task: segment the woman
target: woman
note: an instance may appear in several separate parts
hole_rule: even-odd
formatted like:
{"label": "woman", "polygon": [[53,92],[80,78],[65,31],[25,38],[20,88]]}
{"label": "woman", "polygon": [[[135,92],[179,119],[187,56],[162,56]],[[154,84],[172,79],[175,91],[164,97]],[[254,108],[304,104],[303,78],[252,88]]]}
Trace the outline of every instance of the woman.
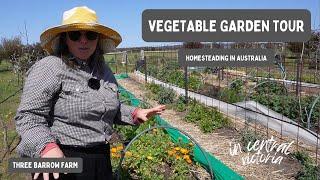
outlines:
{"label": "woman", "polygon": [[[87,7],[76,7],[64,13],[62,25],[48,29],[41,34],[41,44],[50,55],[34,64],[28,72],[16,118],[16,128],[22,139],[17,149],[18,153],[23,156],[48,158],[79,157],[83,158],[83,172],[79,174],[60,174],[60,179],[112,179],[112,170],[110,160],[110,148],[108,142],[111,137],[113,123],[122,124],[137,125],[145,121],[150,117],[156,114],[160,114],[166,107],[160,106],[149,109],[139,109],[118,103],[117,83],[111,71],[104,62],[103,53],[117,46],[121,41],[120,35],[113,30],[98,23],[96,13]],[[43,173],[43,179],[49,179],[49,173]],[[59,178],[59,173],[52,173],[55,179]],[[34,173],[33,178],[37,179],[40,173]]]}

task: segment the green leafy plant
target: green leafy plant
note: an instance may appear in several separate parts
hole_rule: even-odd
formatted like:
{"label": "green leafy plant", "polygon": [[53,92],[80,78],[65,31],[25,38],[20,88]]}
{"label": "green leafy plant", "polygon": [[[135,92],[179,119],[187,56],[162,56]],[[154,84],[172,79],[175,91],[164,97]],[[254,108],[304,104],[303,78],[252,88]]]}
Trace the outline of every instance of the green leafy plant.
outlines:
{"label": "green leafy plant", "polygon": [[265,81],[258,81],[257,83],[258,85],[255,90],[257,94],[270,94],[279,95],[283,95],[287,94],[287,90],[285,86],[284,85],[279,83],[275,81],[267,81],[263,80]]}
{"label": "green leafy plant", "polygon": [[[298,121],[301,123],[301,118],[303,122],[302,125],[307,128],[307,118],[311,109],[311,107],[316,98],[316,96],[304,96],[300,98],[301,111],[300,112],[299,100],[297,97],[289,95],[278,95],[272,94],[274,95],[266,94],[260,94],[254,93],[250,98],[260,103],[277,112],[282,114],[287,117],[293,120]],[[316,103],[310,118],[312,127],[315,127],[317,122],[320,115],[319,111],[316,110],[320,108],[320,102]]]}
{"label": "green leafy plant", "polygon": [[201,131],[205,133],[209,133],[216,129],[224,127],[229,125],[230,123],[228,119],[224,117],[223,116],[216,108],[210,108],[196,102],[197,101],[191,101],[188,107],[187,116],[186,114],[185,118],[186,121],[195,123],[200,127]]}
{"label": "green leafy plant", "polygon": [[246,153],[248,149],[247,148],[248,145],[251,141],[251,144],[258,140],[262,139],[258,134],[247,128],[244,128],[240,133],[240,141],[242,145],[242,148]]}
{"label": "green leafy plant", "polygon": [[[139,179],[143,178],[150,179],[163,179],[171,177],[177,178],[186,177],[191,177],[190,170],[191,166],[196,166],[192,162],[193,155],[192,148],[190,145],[180,142],[176,144],[172,143],[170,138],[163,130],[159,129],[154,129],[150,131],[142,136],[134,142],[132,144],[129,149],[125,154],[125,158],[123,164],[123,170],[120,174],[122,178],[128,178]],[[114,169],[116,168],[119,162],[120,158],[121,152],[125,147],[121,144],[114,144],[111,149],[112,164]],[[135,135],[141,132],[147,128],[156,124],[152,119],[147,122],[141,125],[135,130]]]}
{"label": "green leafy plant", "polygon": [[303,151],[297,151],[291,154],[294,158],[295,158],[303,165],[307,165],[312,163],[312,160],[308,154],[309,153],[307,153]]}
{"label": "green leafy plant", "polygon": [[242,92],[238,92],[237,90],[231,89],[225,89],[221,91],[220,90],[218,97],[219,95],[219,97],[222,101],[230,103],[234,103],[239,102],[244,100],[244,96],[243,96]]}
{"label": "green leafy plant", "polygon": [[243,87],[244,83],[242,79],[237,79],[233,81],[230,85],[230,89],[231,89],[237,92],[241,92]]}
{"label": "green leafy plant", "polygon": [[176,96],[175,92],[171,89],[167,88],[161,86],[161,87],[157,95],[158,102],[161,104],[169,104],[173,103]]}
{"label": "green leafy plant", "polygon": [[[185,82],[184,71],[181,69],[176,61],[167,61],[169,62],[165,62],[165,63],[161,69],[159,69],[159,68],[155,62],[149,62],[148,66],[147,67],[148,71],[148,75],[150,75],[158,79],[168,83],[176,85],[179,87],[184,88],[185,86]],[[200,74],[196,72],[192,72],[188,77],[188,86],[190,90],[197,91],[198,89],[203,87],[203,84],[201,80]],[[141,71],[144,72],[144,70],[142,67]]]}
{"label": "green leafy plant", "polygon": [[196,101],[191,101],[189,105],[188,106],[188,111],[186,117],[185,115],[185,119],[187,122],[191,122],[195,123],[197,122],[202,118],[200,117],[204,116],[206,115],[202,115],[205,111],[203,107],[198,103],[194,102]]}
{"label": "green leafy plant", "polygon": [[318,180],[320,176],[320,167],[318,166],[313,165],[313,162],[310,156],[306,152],[302,151],[298,151],[291,154],[294,158],[295,158],[301,163],[302,167],[302,168],[298,173],[295,178],[299,180]]}
{"label": "green leafy plant", "polygon": [[192,76],[190,76],[188,80],[189,84],[188,84],[190,89],[196,91],[202,88],[203,86],[202,82],[199,80],[199,78]]}
{"label": "green leafy plant", "polygon": [[159,93],[157,92],[159,92],[161,87],[159,87],[161,86],[154,83],[149,83],[146,85],[147,89],[149,89],[152,93],[157,94]]}
{"label": "green leafy plant", "polygon": [[186,109],[186,101],[185,96],[180,95],[175,103],[175,107],[174,105],[176,111],[181,112],[185,111]]}
{"label": "green leafy plant", "polygon": [[[174,144],[163,129],[153,129],[133,142],[128,151],[124,154],[125,158],[123,162],[122,170],[120,173],[121,179],[178,179],[185,178],[190,179],[194,176],[190,172],[191,169],[199,168],[199,164],[193,163],[193,145],[185,143],[180,140]],[[117,131],[125,137],[124,140],[128,141],[141,132],[150,127],[155,125],[155,118],[151,118],[151,119],[137,127],[126,127],[122,126],[117,128]],[[114,172],[119,164],[119,161],[125,147],[122,143],[113,144],[111,150],[111,159]],[[157,86],[152,85],[152,88],[158,89]],[[124,92],[122,95],[126,96]],[[162,87],[160,87],[161,92]]]}
{"label": "green leafy plant", "polygon": [[210,94],[212,94],[212,96],[218,98],[223,101],[229,103],[234,103],[243,101],[245,97],[244,95],[243,88],[244,83],[242,79],[237,79],[233,81],[232,81],[229,86],[228,88],[218,88],[211,90]]}

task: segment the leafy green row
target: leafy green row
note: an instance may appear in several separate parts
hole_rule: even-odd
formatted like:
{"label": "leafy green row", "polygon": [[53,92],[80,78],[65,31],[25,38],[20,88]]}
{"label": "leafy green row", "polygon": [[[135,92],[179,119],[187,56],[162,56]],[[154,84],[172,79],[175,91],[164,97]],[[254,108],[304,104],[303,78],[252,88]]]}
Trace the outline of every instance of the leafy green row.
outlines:
{"label": "leafy green row", "polygon": [[229,125],[229,120],[225,117],[215,108],[210,108],[192,99],[187,106],[184,96],[175,97],[177,96],[172,89],[166,88],[152,83],[147,85],[147,88],[154,94],[153,99],[158,100],[159,103],[164,104],[169,104],[177,111],[182,112],[186,112],[185,120],[188,122],[192,122],[197,124],[204,133],[209,133],[216,129],[224,127]]}

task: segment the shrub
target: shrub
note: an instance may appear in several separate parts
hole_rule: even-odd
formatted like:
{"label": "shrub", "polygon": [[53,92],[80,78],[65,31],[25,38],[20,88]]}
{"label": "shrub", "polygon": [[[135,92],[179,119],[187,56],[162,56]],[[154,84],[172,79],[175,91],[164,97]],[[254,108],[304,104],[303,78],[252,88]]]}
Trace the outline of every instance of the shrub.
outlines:
{"label": "shrub", "polygon": [[199,78],[200,77],[194,76],[196,75],[192,75],[188,77],[188,85],[191,90],[197,90],[201,88],[202,88],[203,84]]}
{"label": "shrub", "polygon": [[159,92],[156,94],[158,94],[157,99],[158,97],[158,102],[161,104],[169,104],[173,103],[176,96],[175,92],[171,89],[167,88],[161,86]]}
{"label": "shrub", "polygon": [[302,151],[298,151],[290,154],[300,162],[302,166],[302,170],[298,172],[298,173],[295,178],[299,180],[317,180],[320,176],[320,168],[314,165],[313,164],[312,160],[308,154],[308,153]]}
{"label": "shrub", "polygon": [[311,164],[312,160],[309,156],[308,153],[307,153],[303,151],[298,151],[291,154],[291,155],[299,161],[302,165],[306,165]]}
{"label": "shrub", "polygon": [[186,110],[186,101],[185,96],[180,95],[175,103],[175,110],[179,112],[182,112]]}
{"label": "shrub", "polygon": [[240,141],[242,145],[243,150],[244,150],[246,153],[248,149],[247,148],[248,145],[251,141],[251,144],[258,140],[262,139],[261,138],[260,136],[251,130],[250,130],[247,128],[246,128],[240,132]]}
{"label": "shrub", "polygon": [[283,95],[287,94],[287,90],[285,86],[284,85],[274,81],[258,81],[257,83],[258,85],[255,90],[257,94],[270,94],[279,95]]}
{"label": "shrub", "polygon": [[244,83],[242,79],[237,79],[233,81],[230,85],[230,89],[231,89],[237,92],[241,92],[242,90],[242,86],[243,88]]}
{"label": "shrub", "polygon": [[222,101],[230,103],[234,103],[239,102],[244,100],[243,90],[242,89],[244,84],[243,80],[239,79],[236,79],[230,84],[229,89],[227,89],[225,88],[219,91],[218,96]]}
{"label": "shrub", "polygon": [[201,119],[201,117],[203,116],[202,114],[206,111],[202,109],[204,108],[200,105],[201,104],[194,102],[196,101],[192,101],[192,103],[191,101],[188,107],[188,112],[186,116],[185,115],[185,120],[188,122],[194,122],[194,123]]}
{"label": "shrub", "polygon": [[229,89],[225,89],[219,92],[219,97],[222,101],[230,103],[234,103],[239,102],[244,100],[244,98],[243,94],[236,91],[237,90]]}
{"label": "shrub", "polygon": [[159,92],[161,87],[159,87],[161,86],[154,83],[150,83],[146,85],[147,89],[149,89],[152,93],[157,94],[159,93],[157,92]]}
{"label": "shrub", "polygon": [[198,124],[203,133],[210,133],[214,130],[220,128],[221,128],[229,124],[228,119],[224,117],[222,117],[224,116],[215,109],[217,108],[212,108],[211,111],[211,113],[208,113],[207,116],[202,117],[204,118],[201,118]]}

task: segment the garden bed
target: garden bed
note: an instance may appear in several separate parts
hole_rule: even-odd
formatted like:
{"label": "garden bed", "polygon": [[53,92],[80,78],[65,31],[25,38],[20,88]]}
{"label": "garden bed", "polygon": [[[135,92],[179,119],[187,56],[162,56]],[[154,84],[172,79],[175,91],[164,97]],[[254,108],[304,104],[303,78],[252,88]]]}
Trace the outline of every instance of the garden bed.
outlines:
{"label": "garden bed", "polygon": [[[295,90],[292,90],[282,82],[277,82],[276,80],[264,79],[260,79],[256,77],[250,77],[252,78],[230,75],[229,70],[225,69],[222,74],[226,74],[223,80],[206,69],[202,70],[198,69],[193,71],[188,71],[188,90],[194,92],[226,102],[231,104],[246,101],[254,100],[276,112],[282,114],[290,119],[315,132],[319,130],[318,121],[320,114],[320,99],[313,108],[313,104],[317,98],[317,93],[319,93],[320,89],[316,88],[310,88],[305,92],[301,92],[301,96],[297,98]],[[162,67],[155,66],[152,61],[147,66],[147,74],[166,83],[172,84],[181,88],[185,88],[185,79],[183,70],[178,65],[176,62],[165,63]],[[144,74],[144,69],[142,68],[139,70]],[[235,73],[235,71],[231,71],[231,75]],[[308,117],[310,121],[308,126]],[[307,94],[311,92],[313,94]]]}
{"label": "garden bed", "polygon": [[[202,154],[201,148],[199,146],[195,145],[185,136],[175,129],[170,129],[163,132],[162,130],[153,129],[153,130],[140,138],[132,144],[132,150],[126,153],[127,161],[124,165],[125,173],[120,173],[130,175],[130,178],[137,178],[141,177],[166,179],[166,177],[170,177],[169,179],[181,178],[184,179],[190,179],[198,178],[203,179],[208,179],[208,173],[203,173],[199,165],[200,164],[210,171],[210,165],[213,169],[215,178],[220,179],[243,179],[208,153]],[[124,140],[127,141],[131,139],[144,129],[153,125],[155,122],[159,125],[171,126],[161,118],[157,116],[154,121],[149,121],[138,128],[133,127],[117,128]],[[111,154],[113,158],[113,162],[117,162],[117,160],[120,156],[119,152],[125,147],[117,145],[112,148]],[[128,93],[123,90],[120,91],[125,93],[128,96]],[[133,100],[133,104],[136,104],[137,100]],[[175,144],[169,140],[174,140]],[[129,98],[132,95],[129,93]],[[166,133],[170,135],[169,137]],[[209,165],[207,160],[209,160]]]}
{"label": "garden bed", "polygon": [[[187,122],[183,119],[187,112],[178,112],[172,109],[168,109],[163,113],[163,117],[173,126],[182,129],[195,138],[198,143],[205,149],[216,157],[232,169],[242,175],[247,179],[264,179],[268,178],[275,179],[294,179],[295,176],[300,169],[300,165],[296,160],[291,157],[285,157],[285,159],[280,165],[266,164],[243,166],[241,163],[241,158],[245,155],[239,156],[230,156],[229,152],[230,142],[236,141],[240,141],[241,137],[239,129],[244,126],[244,124],[240,124],[236,121],[232,120],[231,127],[227,128],[222,128],[214,130],[213,133],[203,133],[197,125],[196,127],[193,123]],[[153,100],[147,98],[147,91],[144,87],[143,83],[140,85],[138,79],[134,80],[135,75],[130,73],[130,78],[119,81],[119,83],[132,92],[139,98],[143,99],[149,102],[154,106],[157,105],[157,102]],[[269,137],[273,132],[269,131]]]}

